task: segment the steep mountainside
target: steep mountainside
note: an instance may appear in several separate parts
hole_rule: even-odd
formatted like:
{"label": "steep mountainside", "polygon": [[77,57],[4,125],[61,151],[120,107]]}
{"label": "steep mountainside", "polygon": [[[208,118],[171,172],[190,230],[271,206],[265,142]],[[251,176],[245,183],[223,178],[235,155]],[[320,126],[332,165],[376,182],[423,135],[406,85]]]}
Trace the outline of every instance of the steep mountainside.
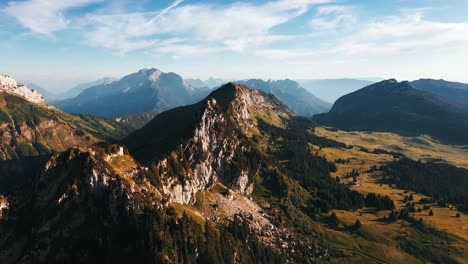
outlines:
{"label": "steep mountainside", "polygon": [[[179,163],[179,160],[183,160],[182,174],[191,175],[187,178],[194,180],[178,184],[172,183],[173,188],[166,193],[175,201],[183,203],[194,202],[196,193],[219,180],[237,192],[250,194],[252,190],[253,171],[249,171],[235,161],[251,151],[247,138],[257,131],[257,118],[264,117],[280,122],[282,118],[289,118],[294,114],[284,106],[276,99],[257,90],[251,90],[245,86],[229,83],[209,95],[205,100],[193,105],[173,109],[159,115],[140,130],[128,136],[123,142],[137,159],[144,163],[155,161],[159,161],[155,166],[160,170],[171,166],[172,162]],[[164,125],[173,120],[177,120],[177,124],[168,127]],[[159,175],[163,179],[169,177],[170,175]]]}
{"label": "steep mountainside", "polygon": [[468,110],[465,106],[430,93],[415,89],[409,82],[401,82],[391,79],[364,88],[340,98],[327,114],[316,115],[314,119],[320,123],[343,129],[355,130],[387,131],[413,135],[427,134],[444,141],[459,144],[468,144]]}
{"label": "steep mountainside", "polygon": [[[0,87],[0,192],[9,190],[34,174],[41,171],[31,172],[45,162],[48,156],[54,153],[64,151],[70,147],[81,146],[87,146],[104,141],[115,141],[123,137],[133,130],[130,126],[111,120],[84,115],[71,115],[60,111],[45,102],[40,94],[21,85],[16,85],[14,79],[10,78],[11,85]],[[2,80],[2,84],[7,83]]]}
{"label": "steep mountainside", "polygon": [[[370,262],[441,261],[446,262],[464,257],[464,253],[451,245],[460,241],[446,235],[426,230],[420,226],[405,225],[405,230],[410,236],[390,242],[366,227],[376,223],[384,225],[387,220],[349,224],[341,219],[332,210],[354,214],[355,210],[380,214],[379,218],[395,211],[395,203],[388,197],[366,192],[366,196],[350,188],[331,177],[330,171],[336,171],[336,165],[318,154],[319,150],[331,148],[349,150],[348,145],[316,136],[312,120],[297,116],[272,95],[237,84],[230,83],[214,91],[199,103],[173,109],[158,115],[149,123],[123,140],[124,146],[102,144],[98,146],[74,148],[55,155],[48,161],[41,175],[33,181],[31,192],[0,198],[2,213],[0,223],[0,263],[88,263],[92,262],[185,263],[313,263],[333,260],[338,262],[350,258]],[[447,239],[442,250],[428,251],[418,259],[414,257],[419,254],[410,245],[420,246],[428,241],[437,245],[442,244],[442,238]],[[387,252],[383,261],[374,253]],[[347,245],[347,241],[358,241],[358,247]],[[405,223],[387,223],[397,229]],[[405,224],[415,220],[406,214]]]}
{"label": "steep mountainside", "polygon": [[373,81],[356,79],[349,79],[345,78],[343,79],[329,79],[307,80],[296,80],[300,85],[313,94],[326,101],[326,102],[333,103],[342,96],[372,84],[376,82]]}
{"label": "steep mountainside", "polygon": [[68,147],[90,145],[105,140],[119,139],[125,135],[127,131],[124,126],[114,121],[85,115],[74,116],[64,113],[45,103],[37,104],[11,94],[2,92],[0,95],[0,160],[13,159],[30,156],[42,155],[66,150]]}
{"label": "steep mountainside", "polygon": [[327,112],[331,108],[331,104],[323,101],[312,94],[303,88],[296,82],[288,80],[265,81],[258,79],[252,79],[250,80],[237,82],[252,88],[261,90],[267,93],[271,93],[281,100],[286,105],[296,113],[302,116],[311,116],[315,114]]}
{"label": "steep mountainside", "polygon": [[416,89],[428,92],[456,101],[464,103],[468,105],[468,84],[461,83],[455,82],[451,82],[443,80],[423,79],[418,80],[410,82]]}
{"label": "steep mountainside", "polygon": [[92,114],[97,116],[112,117],[151,111],[160,112],[175,107],[195,102],[192,98],[193,88],[189,85],[178,75],[174,73],[164,73],[156,69],[144,69],[124,77],[118,81],[107,83],[89,88],[84,91],[74,98],[61,101],[54,103],[58,108],[69,113],[77,113]]}

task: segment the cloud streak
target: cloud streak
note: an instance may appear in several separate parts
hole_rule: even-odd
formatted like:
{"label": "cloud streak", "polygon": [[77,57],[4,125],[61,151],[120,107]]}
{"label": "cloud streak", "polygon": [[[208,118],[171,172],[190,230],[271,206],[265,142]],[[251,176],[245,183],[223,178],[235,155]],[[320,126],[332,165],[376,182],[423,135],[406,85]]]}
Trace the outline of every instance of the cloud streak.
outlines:
{"label": "cloud streak", "polygon": [[[188,39],[182,46],[193,50],[197,47],[201,47],[206,45],[223,47],[223,49],[238,52],[243,52],[250,49],[270,44],[274,42],[287,40],[288,36],[271,33],[271,29],[303,14],[315,5],[329,2],[329,0],[279,0],[262,4],[255,4],[244,2],[235,2],[231,4],[200,4],[180,5],[183,1],[176,1],[168,7],[159,12],[146,12],[117,15],[89,15],[84,19],[87,21],[86,34],[87,43],[93,46],[103,47],[113,49],[122,54],[138,49],[150,47],[158,44],[161,38],[184,37]],[[158,48],[153,50],[166,51],[175,56],[182,56],[182,49],[171,48],[167,46]],[[188,54],[196,54],[196,52],[189,52]],[[201,53],[205,53],[205,48]]]}
{"label": "cloud streak", "polygon": [[[435,22],[426,19],[422,10],[417,9],[413,10],[403,10],[398,16],[389,16],[361,24],[353,30],[344,35],[333,40],[330,44],[310,49],[298,49],[294,50],[286,49],[262,49],[255,51],[255,55],[270,59],[306,59],[329,56],[327,57],[335,56],[345,58],[378,58],[381,60],[385,58],[393,58],[398,55],[402,56],[407,55],[427,56],[439,51],[449,53],[458,50],[464,50],[468,53],[468,23],[461,23]],[[334,28],[336,23],[332,22],[332,26],[325,26],[325,28]]]}
{"label": "cloud streak", "polygon": [[61,0],[30,0],[21,2],[17,1],[13,1],[8,3],[7,7],[3,10],[6,15],[13,17],[21,24],[33,32],[50,36],[55,32],[66,29],[70,21],[67,19],[65,14],[69,9],[81,7],[94,3],[100,2],[103,0],[75,0],[71,1]]}

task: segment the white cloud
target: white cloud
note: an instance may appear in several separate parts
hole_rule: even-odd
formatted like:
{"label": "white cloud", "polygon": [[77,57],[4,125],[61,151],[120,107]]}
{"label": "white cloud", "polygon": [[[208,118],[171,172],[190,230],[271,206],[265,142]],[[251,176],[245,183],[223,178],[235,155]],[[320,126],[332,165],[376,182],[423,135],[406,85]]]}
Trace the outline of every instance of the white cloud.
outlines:
{"label": "white cloud", "polygon": [[51,33],[66,29],[69,22],[64,13],[68,10],[74,8],[85,6],[92,3],[100,2],[102,0],[72,0],[74,1],[66,0],[31,0],[20,2],[15,1],[9,2],[7,6],[3,10],[5,14],[15,18],[25,27],[29,29],[33,32],[47,35],[51,35]]}
{"label": "white cloud", "polygon": [[357,14],[352,6],[334,5],[327,5],[325,6],[320,6],[317,10],[315,18],[311,19],[309,23],[312,28],[320,30],[336,30],[340,28],[340,27],[349,28],[357,23]]}
{"label": "white cloud", "polygon": [[[288,36],[276,35],[270,32],[273,27],[287,22],[293,18],[303,14],[315,4],[331,2],[328,0],[279,0],[259,5],[245,2],[237,2],[226,5],[202,4],[180,5],[182,1],[178,0],[162,11],[157,12],[130,13],[118,15],[103,15],[91,14],[86,17],[86,37],[88,44],[113,49],[122,54],[137,49],[146,48],[156,45],[160,39],[170,37],[184,37],[190,40],[182,45],[195,49],[204,45],[221,46],[228,50],[241,52],[282,40],[287,40]],[[171,52],[179,49],[160,48],[155,50]],[[202,48],[201,53],[205,53],[207,49]],[[186,54],[193,54],[196,52],[189,52]]]}
{"label": "white cloud", "polygon": [[355,30],[350,32],[346,35],[333,39],[329,45],[321,46],[317,48],[289,49],[260,49],[254,52],[256,55],[271,59],[309,59],[312,57],[328,57],[332,56],[357,58],[363,60],[371,60],[376,59],[380,60],[397,58],[411,58],[432,56],[435,52],[448,53],[452,53],[458,51],[464,51],[468,54],[468,23],[455,23],[431,21],[426,19],[422,10],[417,9],[413,10],[403,10],[399,15],[385,17],[358,25]]}
{"label": "white cloud", "polygon": [[365,25],[356,33],[344,39],[343,43],[350,43],[340,45],[340,49],[350,54],[365,52],[372,52],[392,54],[398,54],[404,52],[429,53],[439,49],[446,49],[459,48],[468,49],[468,23],[460,23],[438,22],[425,19],[423,11],[417,9],[415,10],[403,10],[399,16],[390,16],[378,21],[374,21]]}

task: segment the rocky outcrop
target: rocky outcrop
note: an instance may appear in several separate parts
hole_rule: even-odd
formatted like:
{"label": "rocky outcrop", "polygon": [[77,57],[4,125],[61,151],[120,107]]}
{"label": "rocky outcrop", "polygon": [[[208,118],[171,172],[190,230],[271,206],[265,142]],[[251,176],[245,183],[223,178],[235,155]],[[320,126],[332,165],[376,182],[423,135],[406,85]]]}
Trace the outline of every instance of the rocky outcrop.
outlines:
{"label": "rocky outcrop", "polygon": [[0,195],[0,221],[5,217],[8,211],[9,207],[9,203],[7,198],[2,195]]}
{"label": "rocky outcrop", "polygon": [[[3,233],[4,239],[0,239],[0,248],[5,247],[9,236],[14,236],[15,245],[9,245],[10,250],[4,251],[0,249],[0,262],[18,260],[14,263],[29,263],[33,260],[43,264],[49,262],[47,256],[54,256],[61,252],[54,252],[55,248],[64,246],[55,243],[69,240],[80,241],[81,236],[86,237],[94,230],[101,232],[111,225],[117,225],[126,217],[130,215],[141,214],[144,208],[159,208],[162,197],[158,190],[147,179],[141,175],[142,170],[123,147],[112,145],[105,148],[98,147],[84,148],[73,148],[52,157],[46,164],[44,173],[36,180],[32,194],[34,198],[27,202],[15,204],[15,215],[31,215],[29,239],[34,242],[26,246],[22,242],[21,232],[17,233],[10,229]],[[9,203],[3,201],[0,196],[0,209],[7,207]]]}
{"label": "rocky outcrop", "polygon": [[[162,173],[160,176],[166,182],[163,185],[163,191],[169,202],[184,203],[194,203],[196,200],[196,194],[200,191],[209,188],[218,181],[229,182],[231,177],[236,177],[236,175],[231,175],[229,170],[230,164],[235,156],[235,152],[241,145],[241,141],[239,137],[236,133],[230,134],[223,128],[230,127],[229,121],[221,111],[215,99],[211,98],[206,102],[206,106],[199,123],[194,132],[194,136],[186,143],[181,145],[178,151],[172,152],[170,157],[166,158],[159,162],[157,166]],[[180,166],[187,165],[179,171],[175,174],[185,174],[180,177],[175,177],[174,173],[170,171],[168,166],[178,164]],[[238,189],[239,192],[245,193],[246,189]]]}
{"label": "rocky outcrop", "polygon": [[[280,123],[282,119],[291,117],[293,113],[285,107],[277,99],[258,90],[252,90],[244,86],[233,83],[229,83],[217,90],[197,105],[172,110],[155,118],[152,122],[133,135],[129,136],[126,140],[131,151],[135,151],[137,156],[156,156],[151,154],[170,144],[164,139],[151,144],[153,138],[159,136],[157,131],[166,128],[160,127],[162,120],[185,120],[184,123],[195,122],[194,128],[186,128],[174,129],[173,134],[188,135],[186,139],[178,139],[164,135],[160,135],[174,141],[181,140],[182,144],[176,144],[171,151],[160,159],[150,161],[157,169],[157,177],[161,179],[162,185],[161,191],[165,196],[167,202],[186,203],[195,203],[197,193],[210,188],[219,182],[238,193],[248,195],[253,192],[253,179],[259,168],[248,168],[246,153],[252,151],[253,144],[250,139],[254,131],[258,131],[258,120],[263,119],[267,121]],[[192,132],[181,132],[182,129],[192,129]]]}
{"label": "rocky outcrop", "polygon": [[8,75],[0,74],[0,92],[4,92],[18,96],[19,96],[31,102],[36,103],[45,103],[44,97],[38,92],[36,90],[28,88],[28,87],[22,84],[17,83],[15,79],[12,77]]}

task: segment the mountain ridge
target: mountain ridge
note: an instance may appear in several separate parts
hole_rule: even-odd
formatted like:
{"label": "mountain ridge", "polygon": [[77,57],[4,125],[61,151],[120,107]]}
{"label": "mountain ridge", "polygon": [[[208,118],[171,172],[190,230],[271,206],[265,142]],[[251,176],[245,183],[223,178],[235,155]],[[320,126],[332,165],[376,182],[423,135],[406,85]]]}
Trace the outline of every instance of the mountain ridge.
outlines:
{"label": "mountain ridge", "polygon": [[463,144],[467,143],[464,133],[468,131],[468,118],[468,110],[464,105],[428,92],[417,90],[409,81],[398,82],[394,79],[390,79],[363,88],[355,92],[344,96],[337,100],[329,113],[314,116],[314,119],[323,124],[349,130],[387,131],[400,133],[419,134],[429,134],[437,138],[453,143]]}

